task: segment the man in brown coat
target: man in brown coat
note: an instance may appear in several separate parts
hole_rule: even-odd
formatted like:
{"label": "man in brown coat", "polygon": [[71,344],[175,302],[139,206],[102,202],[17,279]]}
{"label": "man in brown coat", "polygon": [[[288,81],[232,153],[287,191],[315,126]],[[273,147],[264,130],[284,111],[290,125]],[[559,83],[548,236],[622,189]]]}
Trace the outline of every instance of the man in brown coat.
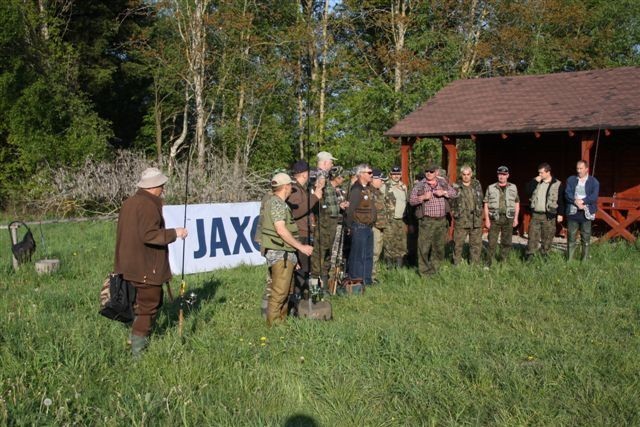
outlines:
{"label": "man in brown coat", "polygon": [[[303,244],[311,245],[310,233],[311,225],[313,221],[312,214],[323,194],[322,181],[317,181],[313,191],[309,191],[307,186],[309,178],[309,165],[305,160],[300,160],[293,164],[292,170],[294,179],[291,192],[286,201],[292,212],[293,218],[298,228],[298,241]],[[300,268],[295,270],[294,274],[296,281],[295,285],[297,292],[303,292],[308,286],[307,281],[311,266],[311,260],[304,252],[297,251]]]}
{"label": "man in brown coat", "polygon": [[158,310],[162,304],[163,294],[162,285],[172,278],[168,258],[168,244],[174,242],[178,237],[184,239],[188,234],[185,228],[166,229],[162,215],[162,195],[167,178],[158,168],[148,168],[143,172],[140,180],[137,184],[138,191],[123,203],[118,219],[114,271],[122,275],[124,280],[130,281],[136,289],[136,301],[134,305],[135,318],[132,327],[131,338],[133,355],[138,357],[147,345],[150,331],[154,323]]}

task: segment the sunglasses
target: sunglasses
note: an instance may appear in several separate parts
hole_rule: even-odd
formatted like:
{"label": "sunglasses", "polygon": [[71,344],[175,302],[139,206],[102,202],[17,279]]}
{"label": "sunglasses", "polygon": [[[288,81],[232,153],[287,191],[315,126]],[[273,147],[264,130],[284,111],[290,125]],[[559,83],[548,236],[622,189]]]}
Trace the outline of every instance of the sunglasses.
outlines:
{"label": "sunglasses", "polygon": [[370,171],[364,171],[362,172],[370,175],[374,172]]}
{"label": "sunglasses", "polygon": [[437,171],[433,170],[427,170],[426,173],[434,173]]}

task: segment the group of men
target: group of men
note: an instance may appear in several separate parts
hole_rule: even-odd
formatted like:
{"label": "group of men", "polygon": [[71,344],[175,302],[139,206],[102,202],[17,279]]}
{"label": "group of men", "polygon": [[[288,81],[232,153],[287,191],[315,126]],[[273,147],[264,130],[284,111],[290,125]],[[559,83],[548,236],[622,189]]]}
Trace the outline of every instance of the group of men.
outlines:
{"label": "group of men", "polygon": [[[346,269],[348,278],[360,279],[365,286],[376,283],[376,267],[384,248],[386,261],[399,268],[406,262],[408,229],[413,220],[418,222],[417,256],[420,275],[433,274],[444,260],[450,216],[454,223],[453,264],[462,263],[464,243],[468,241],[470,263],[481,262],[483,228],[488,229],[487,264],[494,260],[500,239],[499,259],[505,259],[511,250],[513,229],[518,225],[520,201],[517,186],[509,181],[509,168],[501,165],[497,170],[497,182],[488,186],[485,192],[469,166],[462,166],[459,180],[452,185],[441,175],[439,165],[430,165],[415,183],[410,193],[401,180],[401,168],[395,166],[388,175],[364,162],[350,172],[334,164],[336,158],[324,151],[317,154],[317,168],[312,170],[304,160],[297,161],[291,169],[293,177],[284,172],[275,173],[270,182],[271,191],[262,199],[260,229],[257,237],[269,268],[269,283],[266,295],[266,321],[270,325],[286,318],[291,291],[303,292],[325,287],[335,273],[332,268],[342,256],[342,249],[348,246]],[[148,168],[142,173],[137,192],[124,202],[118,218],[114,271],[133,284],[137,292],[130,338],[133,355],[140,355],[146,346],[150,332],[163,299],[162,285],[171,278],[168,257],[168,244],[189,234],[186,228],[165,229],[162,213],[162,195],[168,178],[157,168]],[[531,213],[526,258],[549,254],[556,227],[566,217],[568,226],[567,259],[574,259],[578,230],[581,236],[582,260],[588,260],[591,235],[591,224],[595,217],[599,187],[597,179],[589,175],[589,164],[582,160],[577,162],[575,175],[569,177],[564,185],[553,174],[549,163],[539,164],[537,176],[528,183],[525,190]]]}
{"label": "group of men", "polygon": [[[302,296],[328,287],[329,282],[338,280],[336,267],[341,264],[344,248],[349,247],[345,273],[348,277],[361,280],[365,286],[375,283],[376,267],[385,247],[385,258],[400,266],[404,263],[406,252],[406,211],[408,196],[406,187],[401,181],[401,169],[395,166],[390,172],[390,179],[380,170],[363,163],[350,172],[334,164],[336,158],[324,151],[317,154],[317,168],[313,169],[302,159],[291,167],[292,177],[284,172],[275,173],[271,181],[271,194],[263,198],[258,240],[269,265],[269,278],[264,298],[266,302],[265,316],[269,325],[285,318],[289,309],[289,294]],[[284,246],[288,237],[286,230],[292,231],[297,245]],[[287,264],[291,269],[280,275]],[[349,183],[344,185],[348,177]]]}
{"label": "group of men", "polygon": [[[292,193],[284,192],[284,201],[292,210],[299,229],[298,243],[312,246],[310,268],[304,267],[306,254],[298,251],[297,258],[303,260],[296,273],[296,286],[302,290],[306,282],[314,286],[323,286],[332,279],[330,268],[336,264],[335,251],[337,239],[348,238],[349,248],[346,254],[348,278],[360,278],[365,286],[376,283],[376,270],[384,247],[386,261],[396,266],[402,266],[407,256],[407,233],[413,218],[417,223],[417,264],[420,275],[433,275],[444,260],[450,221],[454,222],[453,239],[453,264],[463,262],[463,249],[468,241],[470,263],[481,263],[483,229],[489,230],[485,262],[488,267],[495,259],[502,260],[508,258],[512,245],[513,229],[519,225],[520,198],[517,186],[509,180],[509,168],[501,165],[497,170],[497,181],[488,186],[485,192],[469,166],[462,166],[459,180],[451,185],[442,175],[439,165],[429,165],[410,193],[401,180],[401,168],[393,167],[388,179],[383,172],[364,163],[354,167],[349,185],[342,187],[346,177],[345,169],[332,165],[336,159],[329,153],[321,151],[318,155],[317,179],[309,189],[309,165],[302,161],[294,163],[292,180],[285,174],[276,175],[272,183],[274,195],[283,181],[297,189]],[[539,164],[536,177],[526,184],[525,190],[531,217],[528,232],[528,243],[525,255],[527,260],[549,254],[558,223],[567,217],[568,229],[567,259],[574,259],[578,230],[581,236],[582,260],[588,260],[591,234],[591,224],[595,217],[599,185],[598,180],[589,175],[588,162],[581,160],[576,165],[577,174],[568,178],[565,185],[553,175],[549,163]],[[280,288],[271,294],[279,296],[266,320],[270,323],[285,316],[287,300],[284,296],[289,289],[290,279],[284,277],[282,283],[270,285]]]}

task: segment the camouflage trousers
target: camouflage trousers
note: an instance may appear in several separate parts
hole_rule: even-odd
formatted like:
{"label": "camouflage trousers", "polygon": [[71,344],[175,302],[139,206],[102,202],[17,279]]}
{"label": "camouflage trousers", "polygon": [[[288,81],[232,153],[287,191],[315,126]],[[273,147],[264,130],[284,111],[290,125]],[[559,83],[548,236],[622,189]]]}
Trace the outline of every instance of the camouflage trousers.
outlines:
{"label": "camouflage trousers", "polygon": [[513,218],[507,218],[506,215],[500,215],[497,220],[491,220],[491,224],[488,235],[488,251],[487,255],[489,262],[493,261],[498,243],[498,239],[500,236],[500,244],[501,248],[500,259],[504,260],[507,258],[512,245],[513,223]]}
{"label": "camouflage trousers", "polygon": [[318,226],[314,230],[313,252],[311,256],[311,276],[317,278],[325,276],[327,278],[331,267],[330,263],[333,245],[336,237],[336,230],[339,218],[333,218],[325,215],[320,218]]}
{"label": "camouflage trousers", "polygon": [[541,255],[545,255],[549,253],[551,248],[556,229],[556,217],[554,216],[548,218],[546,213],[532,213],[531,220],[529,224],[528,234],[527,255],[533,255],[540,250]]}
{"label": "camouflage trousers", "polygon": [[419,273],[423,275],[435,273],[439,265],[444,259],[447,234],[447,222],[445,217],[439,218],[423,217],[420,221],[419,227],[418,244],[418,263]]}
{"label": "camouflage trousers", "polygon": [[372,227],[373,237],[373,258],[372,279],[375,279],[378,267],[379,262],[381,257],[384,246],[384,242],[383,237],[387,230],[380,229],[376,227]]}
{"label": "camouflage trousers", "polygon": [[454,231],[454,249],[453,258],[454,264],[459,264],[462,260],[463,250],[465,241],[468,235],[469,245],[469,263],[479,263],[482,250],[482,227],[464,227],[456,225]]}
{"label": "camouflage trousers", "polygon": [[402,219],[394,219],[390,220],[384,233],[384,255],[386,259],[394,261],[405,256],[407,252],[407,240],[406,225]]}

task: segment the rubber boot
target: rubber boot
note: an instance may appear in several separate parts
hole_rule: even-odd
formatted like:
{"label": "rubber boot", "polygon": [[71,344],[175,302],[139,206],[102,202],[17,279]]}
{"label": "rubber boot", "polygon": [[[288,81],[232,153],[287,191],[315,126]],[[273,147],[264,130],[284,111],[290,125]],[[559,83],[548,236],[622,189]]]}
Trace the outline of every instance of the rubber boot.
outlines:
{"label": "rubber boot", "polygon": [[148,344],[148,338],[136,335],[131,335],[131,349],[134,359],[139,359],[142,355]]}
{"label": "rubber boot", "polygon": [[571,261],[574,257],[575,254],[576,244],[575,242],[569,242],[567,246],[567,261]]}
{"label": "rubber boot", "polygon": [[589,257],[589,253],[590,245],[588,244],[582,244],[582,249],[581,262],[585,262],[587,261]]}

